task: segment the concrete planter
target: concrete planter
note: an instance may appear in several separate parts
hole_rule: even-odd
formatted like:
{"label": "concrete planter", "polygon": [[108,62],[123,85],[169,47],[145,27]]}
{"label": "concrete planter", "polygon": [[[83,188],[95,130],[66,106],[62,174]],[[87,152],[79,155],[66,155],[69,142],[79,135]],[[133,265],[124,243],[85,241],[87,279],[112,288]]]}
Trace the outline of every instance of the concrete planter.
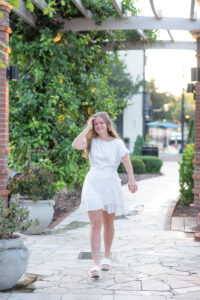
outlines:
{"label": "concrete planter", "polygon": [[29,255],[28,250],[24,244],[21,238],[14,238],[16,239],[0,240],[0,290],[6,290],[12,288],[17,282],[24,273],[27,267],[28,263],[28,259]]}
{"label": "concrete planter", "polygon": [[26,198],[19,197],[19,202],[21,206],[28,209],[30,213],[29,214],[29,218],[32,220],[38,219],[40,225],[30,226],[27,231],[26,231],[22,233],[29,234],[39,234],[45,231],[51,222],[53,218],[55,201],[53,200],[39,200],[35,202]]}

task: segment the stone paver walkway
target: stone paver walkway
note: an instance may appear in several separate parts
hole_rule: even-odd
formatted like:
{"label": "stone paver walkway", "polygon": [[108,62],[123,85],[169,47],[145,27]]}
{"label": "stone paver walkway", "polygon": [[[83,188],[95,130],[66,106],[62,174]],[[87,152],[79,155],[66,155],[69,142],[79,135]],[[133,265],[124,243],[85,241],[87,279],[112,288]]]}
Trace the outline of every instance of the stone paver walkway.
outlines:
{"label": "stone paver walkway", "polygon": [[78,259],[81,252],[90,252],[89,241],[89,227],[87,215],[79,210],[73,213],[47,234],[35,236],[26,236],[26,243],[30,251],[30,260],[27,272],[36,281],[28,286],[23,290],[15,290],[0,294],[0,300],[22,300],[26,299],[31,300],[98,300],[160,300],[177,299],[200,300],[200,243],[194,241],[193,234],[177,231],[166,230],[169,226],[170,221],[168,215],[178,196],[178,162],[165,162],[161,172],[165,175],[138,182],[139,190],[134,196],[128,193],[127,186],[123,187],[125,196],[130,209],[128,216],[124,217],[117,217],[115,221],[115,237],[112,250],[113,266],[109,272],[102,272],[100,280],[92,280],[89,276],[89,270],[91,266],[91,259]]}

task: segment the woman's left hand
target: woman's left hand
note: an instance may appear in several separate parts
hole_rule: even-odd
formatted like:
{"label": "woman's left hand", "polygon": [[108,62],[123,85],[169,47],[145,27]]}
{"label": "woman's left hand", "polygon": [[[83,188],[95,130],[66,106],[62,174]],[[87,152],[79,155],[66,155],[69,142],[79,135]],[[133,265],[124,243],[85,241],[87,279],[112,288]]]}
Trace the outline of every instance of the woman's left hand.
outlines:
{"label": "woman's left hand", "polygon": [[128,188],[131,193],[135,193],[138,189],[137,183],[136,183],[135,179],[129,179],[128,184]]}

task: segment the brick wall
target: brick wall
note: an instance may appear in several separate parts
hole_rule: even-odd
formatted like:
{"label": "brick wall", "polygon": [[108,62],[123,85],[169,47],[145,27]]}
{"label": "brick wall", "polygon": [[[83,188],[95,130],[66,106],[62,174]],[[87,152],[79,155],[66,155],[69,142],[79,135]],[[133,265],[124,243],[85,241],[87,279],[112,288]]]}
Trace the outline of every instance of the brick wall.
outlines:
{"label": "brick wall", "polygon": [[[9,174],[8,165],[8,155],[9,151],[8,147],[9,131],[9,82],[6,78],[6,68],[0,68],[0,199],[7,201],[7,196],[9,192],[7,189],[8,179],[8,172]],[[4,43],[9,47],[9,35],[11,31],[9,27],[9,14],[11,10],[11,6],[3,2],[0,2],[0,10],[3,14],[5,18],[0,18],[0,41]],[[9,61],[9,56],[10,50],[9,48],[5,48],[0,45],[0,49],[6,51],[6,56],[0,53],[0,57],[3,63],[8,67]]]}
{"label": "brick wall", "polygon": [[[193,215],[197,215],[200,210],[200,163],[200,82],[197,82],[196,85],[196,94],[195,113],[195,157],[193,162],[194,164],[194,168],[195,172],[194,173],[195,177],[194,178],[194,191],[193,189],[194,195],[194,204],[196,208],[196,209],[193,213]],[[199,59],[197,54],[197,65],[199,65]],[[196,44],[200,46],[200,43],[198,43]],[[199,51],[200,53],[200,47],[198,47]],[[197,211],[198,209],[198,213]]]}

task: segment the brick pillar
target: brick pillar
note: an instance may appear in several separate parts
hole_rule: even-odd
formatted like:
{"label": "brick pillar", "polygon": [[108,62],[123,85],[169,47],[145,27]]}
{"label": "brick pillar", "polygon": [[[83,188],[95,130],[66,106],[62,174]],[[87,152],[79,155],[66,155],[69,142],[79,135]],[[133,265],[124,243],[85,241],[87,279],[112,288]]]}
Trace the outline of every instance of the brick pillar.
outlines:
{"label": "brick pillar", "polygon": [[[200,211],[200,81],[196,81],[196,91],[195,112],[195,146],[194,144],[195,151],[195,155],[193,163],[194,163],[194,176],[193,174],[194,182],[194,187],[193,191],[194,195],[194,203],[190,205],[191,211],[191,215],[193,216],[197,216]],[[193,35],[191,36],[196,39],[197,43],[197,56],[196,54],[197,60],[197,67],[200,68],[200,31],[194,31],[190,33]]]}
{"label": "brick pillar", "polygon": [[[9,82],[6,78],[6,68],[0,68],[0,199],[4,199],[6,202],[9,192],[7,189],[8,179],[8,172],[9,174],[8,165],[8,156],[9,150],[8,146],[9,132]],[[0,18],[0,41],[9,46],[9,35],[11,32],[9,25],[9,16],[12,6],[8,3],[0,0],[0,12],[2,12],[5,18]],[[7,67],[9,63],[9,58],[10,48],[5,48],[0,44],[0,50],[6,51],[6,56],[0,53],[0,57],[4,65]]]}

